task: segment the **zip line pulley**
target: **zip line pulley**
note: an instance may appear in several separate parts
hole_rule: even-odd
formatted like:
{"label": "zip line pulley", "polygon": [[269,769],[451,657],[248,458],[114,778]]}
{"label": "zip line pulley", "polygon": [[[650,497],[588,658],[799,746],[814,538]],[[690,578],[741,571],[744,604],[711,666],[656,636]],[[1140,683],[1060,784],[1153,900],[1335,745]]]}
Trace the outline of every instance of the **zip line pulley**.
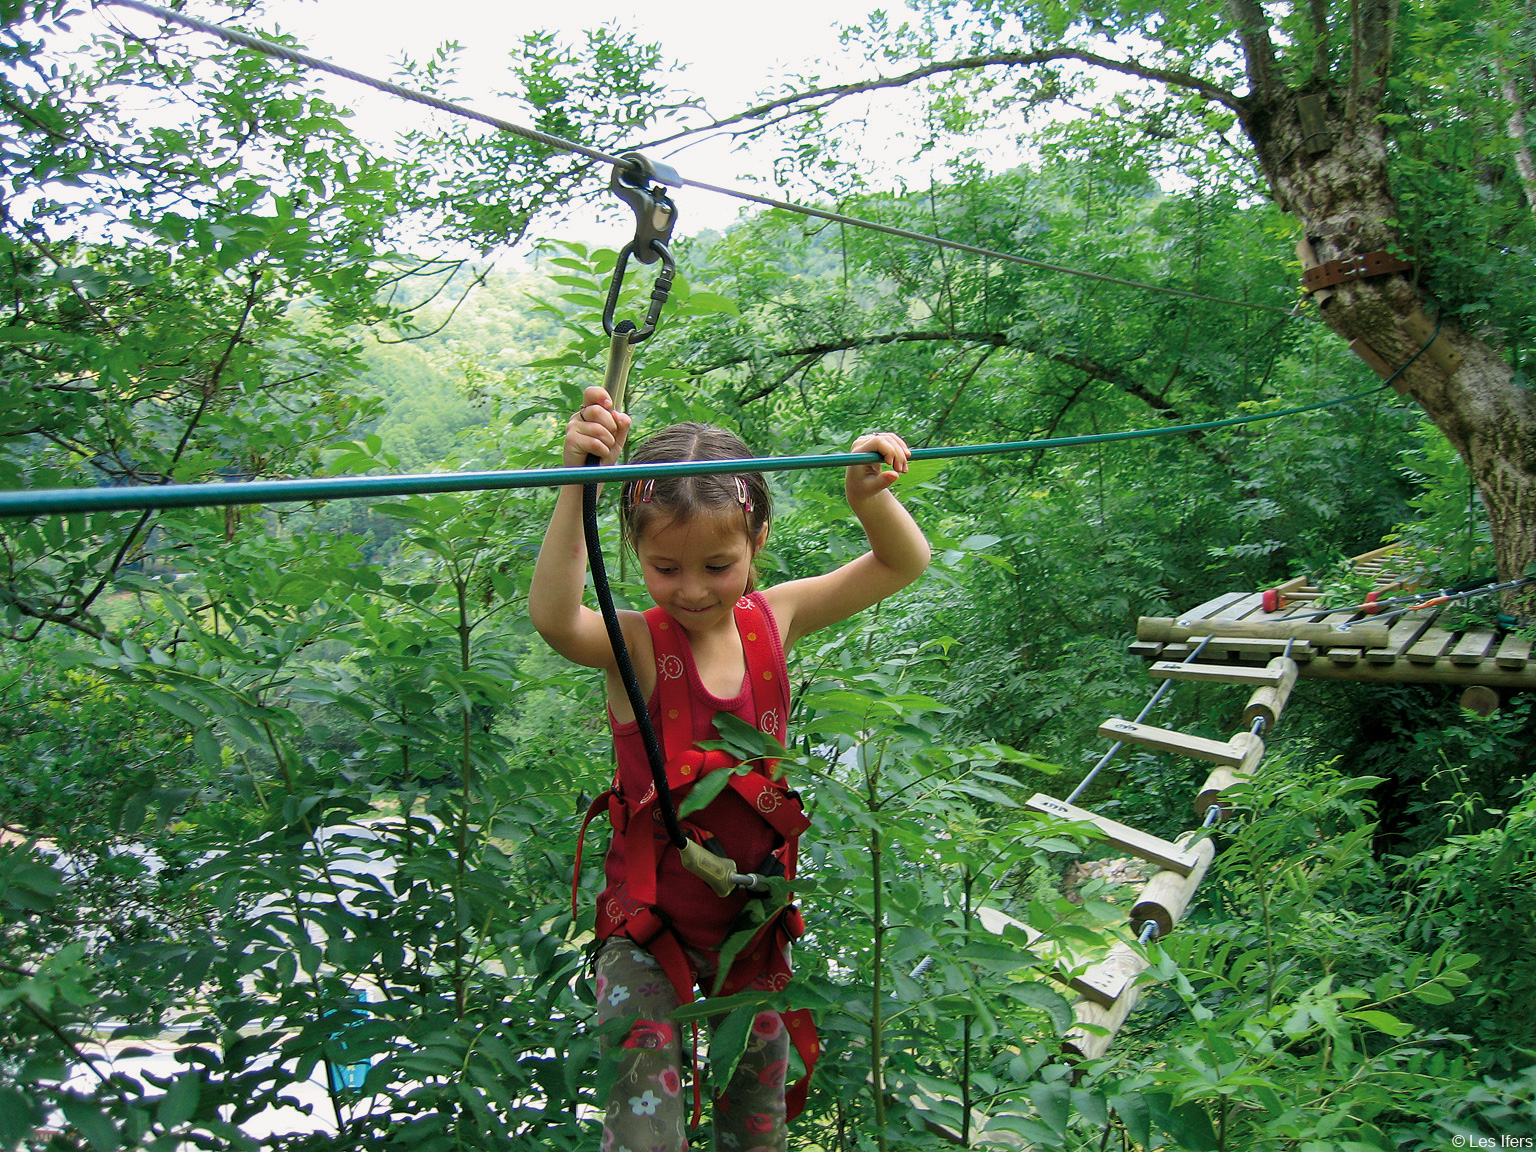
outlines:
{"label": "zip line pulley", "polygon": [[630,206],[636,217],[635,237],[619,253],[611,279],[602,317],[605,334],[614,338],[619,332],[613,318],[629,260],[633,258],[646,265],[661,261],[643,324],[632,327],[625,339],[629,345],[640,343],[654,332],[662,309],[669,295],[675,273],[675,265],[669,245],[677,217],[677,207],[666,191],[667,186],[680,187],[683,181],[671,167],[655,162],[637,152],[624,154],[612,170],[609,188]]}

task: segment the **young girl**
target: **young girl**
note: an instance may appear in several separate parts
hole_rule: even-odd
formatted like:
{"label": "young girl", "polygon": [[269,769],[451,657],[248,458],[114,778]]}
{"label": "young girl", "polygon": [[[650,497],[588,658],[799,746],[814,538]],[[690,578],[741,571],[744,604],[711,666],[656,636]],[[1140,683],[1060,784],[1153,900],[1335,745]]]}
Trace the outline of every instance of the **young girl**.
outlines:
{"label": "young girl", "polygon": [[[854,614],[905,587],[923,572],[931,555],[924,536],[889,488],[907,468],[910,452],[899,436],[881,432],[857,439],[851,450],[878,452],[885,462],[847,468],[846,497],[868,536],[870,551],[832,572],[755,591],[753,563],[769,535],[770,495],[761,474],[684,477],[632,482],[622,489],[622,522],[655,609],[620,613],[621,625],[658,738],[665,744],[669,785],[686,787],[709,771],[738,763],[720,752],[700,752],[695,743],[718,739],[713,716],[725,711],[784,742],[789,698],[784,652],[802,637]],[[723,898],[686,869],[665,835],[639,731],[600,615],[582,605],[587,559],[581,523],[581,488],[561,488],[528,593],[531,620],[553,649],[575,663],[604,670],[618,769],[613,790],[593,804],[594,813],[606,807],[616,832],[605,862],[607,884],[597,901],[597,1004],[599,1021],[631,1020],[605,1119],[603,1152],[683,1152],[688,1148],[679,1034],[668,1014],[698,986],[708,993],[783,987],[789,976],[789,940],[804,928],[793,908],[765,928],[720,977],[718,949],[751,895],[737,891]],[[714,1102],[717,1146],[741,1152],[783,1152],[787,1138],[785,1071],[790,1040],[814,1036],[805,1013],[759,1013],[727,1091]],[[795,842],[807,823],[797,801],[770,767],[733,777],[716,798],[684,821],[691,836],[717,841],[741,872],[793,875]],[[579,467],[591,453],[608,465],[617,459],[632,425],[603,388],[591,386],[565,431],[564,464]],[[745,458],[751,453],[734,434],[705,425],[683,423],[656,433],[636,450],[633,463]],[[815,1052],[800,1042],[803,1059]]]}

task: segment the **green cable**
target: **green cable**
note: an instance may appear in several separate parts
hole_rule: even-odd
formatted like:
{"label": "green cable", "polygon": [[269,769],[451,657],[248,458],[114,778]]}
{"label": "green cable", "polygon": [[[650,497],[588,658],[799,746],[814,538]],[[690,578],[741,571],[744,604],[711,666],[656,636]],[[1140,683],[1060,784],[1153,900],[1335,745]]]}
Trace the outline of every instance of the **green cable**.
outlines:
{"label": "green cable", "polygon": [[[183,507],[267,504],[487,490],[506,490],[677,476],[751,472],[767,473],[850,466],[882,460],[875,452],[843,453],[804,456],[593,467],[553,468],[416,475],[364,476],[130,487],[0,491],[0,516],[58,515]],[[957,459],[1175,435],[1265,421],[1346,404],[1380,392],[1386,384],[1331,400],[1276,411],[1199,423],[1067,437],[919,449],[912,451],[912,460]]]}

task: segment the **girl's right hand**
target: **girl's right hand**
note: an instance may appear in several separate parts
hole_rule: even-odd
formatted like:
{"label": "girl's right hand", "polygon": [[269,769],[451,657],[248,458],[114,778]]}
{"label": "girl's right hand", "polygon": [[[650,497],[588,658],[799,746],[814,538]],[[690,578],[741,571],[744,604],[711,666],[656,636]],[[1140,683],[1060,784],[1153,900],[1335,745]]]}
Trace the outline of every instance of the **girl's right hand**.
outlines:
{"label": "girl's right hand", "polygon": [[569,419],[566,430],[563,454],[564,464],[569,467],[584,466],[588,455],[597,455],[604,466],[614,464],[622,450],[631,426],[629,414],[614,411],[612,398],[602,386],[590,386],[584,392],[582,408]]}

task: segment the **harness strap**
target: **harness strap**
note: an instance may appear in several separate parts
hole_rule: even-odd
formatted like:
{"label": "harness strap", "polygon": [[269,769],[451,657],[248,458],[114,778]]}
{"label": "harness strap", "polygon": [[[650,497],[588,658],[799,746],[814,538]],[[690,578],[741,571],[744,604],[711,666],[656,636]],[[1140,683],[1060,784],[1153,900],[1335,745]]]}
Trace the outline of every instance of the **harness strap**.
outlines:
{"label": "harness strap", "polygon": [[612,788],[596,797],[589,806],[580,826],[573,870],[571,901],[573,921],[579,916],[578,905],[579,884],[581,873],[581,865],[586,831],[589,824],[599,811],[606,807],[612,812],[611,802],[615,795]]}
{"label": "harness strap", "polygon": [[[671,846],[661,822],[655,783],[639,798],[625,797],[617,786],[593,800],[582,823],[572,887],[572,907],[575,914],[585,828],[605,806],[623,853],[625,879],[622,897],[598,912],[598,935],[621,934],[652,953],[682,1003],[693,1002],[696,974],[669,919],[655,907],[662,856]],[[735,769],[741,762],[724,751],[702,751],[693,744],[694,708],[682,627],[658,606],[645,612],[657,664],[657,697],[668,792],[686,791],[708,772]],[[747,681],[759,729],[783,742],[789,706],[788,686],[781,672],[772,622],[751,597],[742,597],[733,613],[742,642]],[[724,975],[718,994],[727,995],[750,987],[781,991],[790,981],[789,943],[806,931],[800,911],[791,905],[761,927]],[[797,796],[778,777],[776,761],[747,772],[732,773],[727,785],[774,831],[782,843],[775,853],[792,881],[797,862],[799,836],[811,825]],[[803,1111],[810,1075],[821,1052],[810,1010],[802,1009],[779,1013],[807,1073],[786,1091],[786,1106],[791,1120]],[[694,1058],[695,1125],[701,1114],[702,1104],[695,1037]],[[759,861],[738,861],[743,868],[761,868]],[[684,830],[698,836],[701,830],[684,822]]]}

